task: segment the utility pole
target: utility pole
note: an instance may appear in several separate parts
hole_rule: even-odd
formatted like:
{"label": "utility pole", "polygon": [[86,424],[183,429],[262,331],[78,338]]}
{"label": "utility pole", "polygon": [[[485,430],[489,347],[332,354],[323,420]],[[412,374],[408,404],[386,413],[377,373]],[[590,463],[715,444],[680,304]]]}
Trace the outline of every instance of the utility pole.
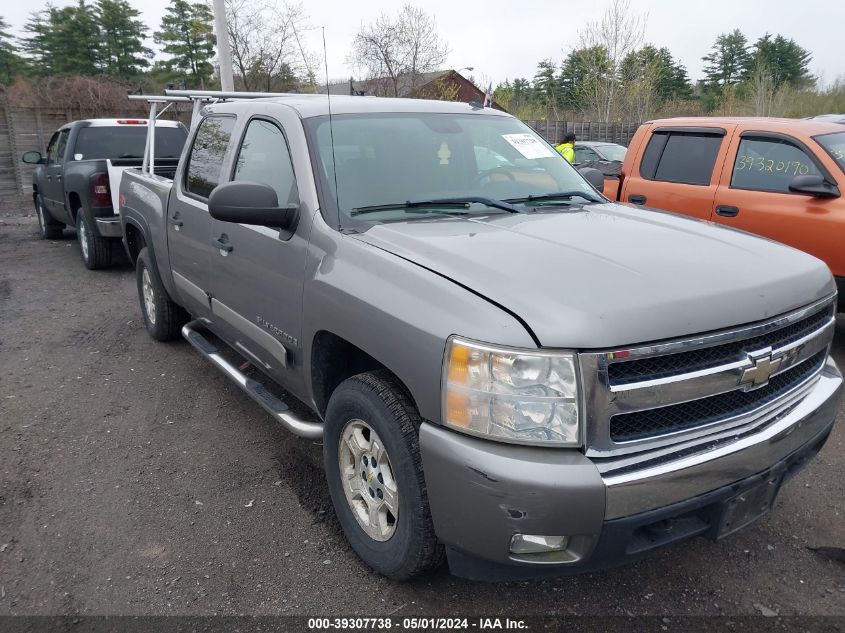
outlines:
{"label": "utility pole", "polygon": [[220,78],[222,91],[231,93],[234,89],[231,54],[230,46],[228,36],[227,22],[225,8],[225,0],[213,0],[213,7],[214,15]]}

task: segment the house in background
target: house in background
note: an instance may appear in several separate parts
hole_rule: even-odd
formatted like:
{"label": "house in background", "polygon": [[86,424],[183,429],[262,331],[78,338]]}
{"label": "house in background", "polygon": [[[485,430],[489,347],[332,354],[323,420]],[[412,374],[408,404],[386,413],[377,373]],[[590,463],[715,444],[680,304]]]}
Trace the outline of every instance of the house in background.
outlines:
{"label": "house in background", "polygon": [[[328,91],[331,95],[378,96],[429,99],[464,102],[468,103],[473,101],[484,102],[485,92],[455,70],[443,70],[415,75],[403,75],[394,80],[388,77],[357,81],[353,79],[331,83],[320,88],[319,93],[324,94]],[[500,105],[494,101],[491,107],[505,111]]]}

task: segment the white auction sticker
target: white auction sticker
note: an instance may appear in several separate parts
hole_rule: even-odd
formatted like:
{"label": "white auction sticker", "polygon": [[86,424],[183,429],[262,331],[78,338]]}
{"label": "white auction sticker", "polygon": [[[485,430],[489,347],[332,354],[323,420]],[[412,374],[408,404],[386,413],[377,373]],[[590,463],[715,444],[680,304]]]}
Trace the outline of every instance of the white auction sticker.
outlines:
{"label": "white auction sticker", "polygon": [[506,134],[501,136],[527,159],[545,158],[554,156],[553,151],[548,146],[543,144],[538,138],[529,133],[521,133],[517,134]]}

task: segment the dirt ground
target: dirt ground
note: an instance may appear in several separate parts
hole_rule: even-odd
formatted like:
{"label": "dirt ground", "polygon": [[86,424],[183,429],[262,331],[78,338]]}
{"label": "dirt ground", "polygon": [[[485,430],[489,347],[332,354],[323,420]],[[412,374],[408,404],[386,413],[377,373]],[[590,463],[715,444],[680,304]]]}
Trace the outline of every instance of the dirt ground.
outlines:
{"label": "dirt ground", "polygon": [[[132,269],[124,262],[103,273],[84,270],[72,230],[58,241],[40,241],[35,219],[9,207],[0,212],[0,614],[268,614],[421,615],[718,614],[845,615],[845,565],[812,552],[807,546],[845,546],[845,427],[842,417],[819,457],[783,490],[772,514],[721,543],[698,539],[669,548],[641,562],[608,572],[529,583],[487,584],[464,581],[442,572],[413,583],[393,583],[369,571],[347,546],[334,517],[322,472],[320,445],[289,435],[185,343],[157,344],[143,331]],[[835,357],[845,366],[845,317],[839,316]]]}

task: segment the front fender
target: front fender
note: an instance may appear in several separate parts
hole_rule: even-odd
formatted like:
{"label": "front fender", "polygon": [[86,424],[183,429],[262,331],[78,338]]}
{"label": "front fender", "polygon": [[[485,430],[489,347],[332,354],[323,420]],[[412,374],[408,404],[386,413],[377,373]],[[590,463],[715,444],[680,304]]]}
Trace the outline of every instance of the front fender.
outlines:
{"label": "front fender", "polygon": [[536,348],[530,335],[515,318],[490,302],[447,279],[404,259],[350,236],[343,235],[329,228],[318,218],[315,222],[307,260],[303,304],[303,353],[306,386],[310,400],[314,402],[310,365],[314,336],[322,330],[333,333],[360,348],[394,373],[408,388],[423,418],[436,422],[441,420],[441,374],[446,340],[453,333],[488,342],[519,347]]}

